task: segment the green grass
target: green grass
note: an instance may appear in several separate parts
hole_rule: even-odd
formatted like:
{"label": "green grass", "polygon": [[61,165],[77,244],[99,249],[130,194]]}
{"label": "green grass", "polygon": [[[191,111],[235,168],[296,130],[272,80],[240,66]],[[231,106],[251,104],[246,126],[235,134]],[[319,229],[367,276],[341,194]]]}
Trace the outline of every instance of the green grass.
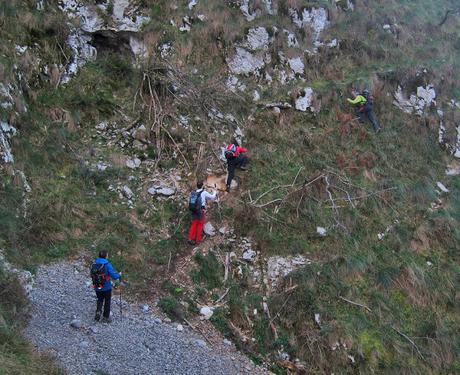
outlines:
{"label": "green grass", "polygon": [[8,275],[0,267],[0,287],[1,291],[0,314],[0,374],[4,375],[23,374],[64,374],[64,372],[53,365],[53,361],[45,355],[39,355],[35,353],[31,345],[22,338],[20,334],[21,330],[26,319],[24,315],[24,311],[27,305],[27,299],[18,281],[15,277]]}
{"label": "green grass", "polygon": [[[174,320],[197,312],[197,302],[218,298],[228,286],[227,305],[215,310],[211,322],[227,337],[236,338],[231,322],[255,340],[237,345],[257,361],[275,359],[278,349],[302,360],[310,373],[448,374],[460,371],[456,353],[460,352],[458,288],[460,281],[458,246],[460,239],[460,179],[447,179],[450,191],[441,210],[427,210],[438,197],[435,181],[445,181],[446,152],[437,145],[437,128],[427,127],[424,119],[405,115],[393,106],[391,95],[401,83],[410,95],[421,84],[435,83],[439,104],[460,96],[456,75],[458,68],[458,18],[452,16],[441,29],[436,25],[454,1],[389,1],[374,3],[358,2],[355,12],[338,13],[329,1],[299,1],[299,6],[328,6],[333,21],[323,37],[340,39],[340,47],[305,59],[307,83],[259,88],[265,100],[290,100],[287,91],[311,85],[323,103],[320,114],[285,111],[278,119],[260,106],[245,127],[245,144],[251,151],[251,172],[237,174],[241,187],[237,202],[222,203],[222,216],[231,222],[238,235],[252,237],[262,257],[302,253],[315,262],[289,276],[297,287],[287,295],[283,290],[292,284],[289,280],[266,299],[279,335],[277,340],[261,307],[266,291],[252,289],[246,266],[242,278],[223,282],[223,267],[217,254],[195,255],[191,274],[194,284],[188,291],[166,281],[167,271],[186,250],[184,239],[189,220],[185,205],[174,201],[137,201],[133,211],[121,205],[116,193],[108,191],[109,184],[127,184],[130,173],[139,179],[140,174],[115,166],[104,172],[92,171],[88,164],[117,155],[114,150],[99,144],[93,130],[98,121],[108,120],[122,127],[129,125],[123,114],[151,126],[148,108],[136,92],[146,71],[164,87],[172,84],[170,77],[152,72],[158,61],[134,69],[129,58],[108,52],[86,66],[66,85],[57,87],[32,63],[10,53],[16,44],[40,47],[37,55],[48,64],[65,65],[67,27],[64,18],[51,8],[44,16],[30,4],[13,1],[1,3],[0,58],[2,80],[14,82],[14,65],[21,67],[30,85],[26,99],[29,111],[15,120],[20,133],[13,145],[17,168],[23,169],[32,187],[25,213],[23,209],[23,192],[5,172],[0,187],[0,245],[13,263],[33,271],[38,265],[82,253],[93,256],[101,249],[109,249],[114,266],[128,276],[133,294],[160,279],[164,296],[158,305]],[[161,42],[172,42],[176,53],[172,58],[178,69],[184,71],[188,87],[199,93],[196,102],[179,102],[168,96],[162,99],[166,125],[194,170],[200,141],[209,142],[197,174],[213,167],[210,148],[227,141],[235,126],[222,124],[225,135],[205,119],[212,106],[246,119],[252,107],[250,98],[223,95],[218,83],[226,78],[225,58],[250,26],[275,26],[294,30],[284,1],[279,17],[262,16],[249,25],[243,22],[240,9],[212,1],[201,1],[196,8],[216,17],[194,25],[190,34],[179,33],[163,15],[168,2],[140,1],[154,20],[143,29]],[[2,301],[0,312],[6,323],[1,329],[0,362],[5,364],[0,373],[58,373],[45,357],[37,357],[19,336],[18,313],[26,303],[12,288],[13,280],[0,276],[7,295],[22,302]],[[344,100],[352,86],[373,88],[378,95],[375,111],[384,129],[377,137],[368,124],[341,138],[334,109],[353,113]],[[158,156],[156,141],[164,145],[162,158],[152,175],[185,165],[170,139],[163,133],[146,152],[151,159]],[[322,173],[328,174],[334,198],[344,197],[344,190],[357,199],[354,207],[341,199],[335,215],[323,179],[301,190],[301,184]],[[177,129],[177,114],[187,114],[192,120],[194,132]],[[69,112],[74,128],[52,115],[61,110]],[[412,245],[419,235],[427,237],[429,245],[419,249]],[[398,24],[398,35],[389,34],[381,27],[386,23]],[[169,10],[172,17],[182,17],[187,6],[183,4],[176,10]],[[328,236],[321,238],[316,235],[316,226],[328,227]],[[449,108],[442,108],[455,125],[458,114]],[[307,35],[296,31],[304,48],[310,47]],[[426,360],[422,360],[413,345],[396,329],[414,341]],[[369,307],[372,311],[343,301],[340,296]],[[383,241],[378,241],[377,235],[393,225]],[[243,79],[250,93],[257,83]],[[319,327],[313,320],[318,312],[323,324]],[[274,365],[273,372],[284,373],[281,365]],[[277,45],[268,51],[277,59]],[[362,194],[390,190],[364,198]],[[341,349],[330,349],[335,342],[340,342]],[[347,355],[352,355],[357,362],[352,366]],[[200,74],[187,75],[196,66]],[[1,109],[2,120],[11,115]],[[135,190],[141,183],[128,181]],[[256,206],[250,202],[263,194]],[[426,118],[436,118],[433,110]]]}

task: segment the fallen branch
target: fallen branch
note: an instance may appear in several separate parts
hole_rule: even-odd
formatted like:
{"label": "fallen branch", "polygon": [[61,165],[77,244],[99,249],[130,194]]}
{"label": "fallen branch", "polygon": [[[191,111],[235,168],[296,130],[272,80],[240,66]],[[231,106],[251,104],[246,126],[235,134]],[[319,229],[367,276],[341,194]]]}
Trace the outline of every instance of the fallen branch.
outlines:
{"label": "fallen branch", "polygon": [[186,164],[188,168],[189,170],[190,168],[190,166],[184,155],[177,144],[174,139],[166,128],[162,125],[160,125],[161,129],[166,132],[166,133],[171,140],[182,157]]}
{"label": "fallen branch", "polygon": [[224,294],[215,301],[215,305],[216,304],[223,300],[228,293],[231,288],[229,287],[224,293]]}
{"label": "fallen branch", "polygon": [[345,298],[341,296],[339,296],[339,300],[340,299],[350,304],[361,307],[365,309],[370,312],[372,312],[372,311],[368,306],[355,302],[352,301]]}
{"label": "fallen branch", "polygon": [[405,334],[393,327],[391,328],[394,330],[400,335],[410,342],[414,347],[417,351],[420,357],[425,361],[425,359],[418,347],[412,339]]}
{"label": "fallen branch", "polygon": [[230,256],[228,252],[226,254],[225,261],[225,265],[224,280],[224,284],[227,281],[229,272],[229,262]]}

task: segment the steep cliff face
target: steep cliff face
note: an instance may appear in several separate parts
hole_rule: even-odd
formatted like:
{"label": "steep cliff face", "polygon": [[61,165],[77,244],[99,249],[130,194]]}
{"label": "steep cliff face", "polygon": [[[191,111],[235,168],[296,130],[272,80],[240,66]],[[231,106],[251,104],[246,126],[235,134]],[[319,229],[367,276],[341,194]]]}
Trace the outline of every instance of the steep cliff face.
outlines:
{"label": "steep cliff face", "polygon": [[[144,299],[155,299],[174,319],[195,319],[201,307],[213,308],[209,321],[258,361],[268,363],[273,372],[455,373],[460,367],[456,354],[460,349],[455,327],[459,326],[459,258],[460,90],[456,74],[458,70],[459,22],[455,1],[289,1],[228,1],[30,0],[0,4],[0,129],[1,207],[0,246],[11,263],[30,269],[43,262],[106,248],[112,249],[115,264],[124,267],[131,280],[132,294]],[[220,191],[220,200],[208,212],[207,241],[196,250],[187,247],[185,239],[189,220],[187,198],[196,178],[205,179],[209,188],[222,187],[226,171],[222,148],[234,137],[250,150],[251,171],[238,174],[231,194]],[[369,123],[360,124],[346,99],[351,88],[368,89],[374,98],[374,112],[383,129],[376,134]]]}

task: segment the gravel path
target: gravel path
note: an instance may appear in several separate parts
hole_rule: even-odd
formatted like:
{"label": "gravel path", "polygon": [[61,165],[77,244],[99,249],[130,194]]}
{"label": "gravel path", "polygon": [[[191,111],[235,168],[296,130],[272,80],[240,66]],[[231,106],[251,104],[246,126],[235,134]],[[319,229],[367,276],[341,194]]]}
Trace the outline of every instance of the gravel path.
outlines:
{"label": "gravel path", "polygon": [[[174,324],[166,324],[150,313],[144,313],[140,307],[123,302],[123,320],[120,319],[118,294],[112,297],[112,309],[114,321],[110,324],[94,322],[95,294],[90,285],[88,274],[88,266],[81,261],[58,263],[41,267],[37,273],[35,285],[30,295],[32,307],[30,323],[24,333],[40,351],[46,351],[54,355],[70,374],[127,374],[172,374],[176,375],[233,374],[257,374],[266,372],[255,368],[247,358],[237,353],[230,357],[210,348],[203,339],[184,327],[184,331],[179,332]],[[76,319],[81,325],[78,329],[69,324]],[[68,285],[67,289],[62,289],[62,285]]]}

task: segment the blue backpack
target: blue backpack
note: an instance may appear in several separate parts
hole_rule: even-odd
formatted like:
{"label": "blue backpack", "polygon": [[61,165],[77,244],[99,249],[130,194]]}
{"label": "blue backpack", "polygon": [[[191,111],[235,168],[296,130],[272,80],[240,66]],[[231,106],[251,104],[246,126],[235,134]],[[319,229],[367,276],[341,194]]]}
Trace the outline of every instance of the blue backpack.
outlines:
{"label": "blue backpack", "polygon": [[201,194],[203,191],[197,192],[199,191],[193,191],[190,196],[189,201],[189,210],[193,213],[199,213],[201,210],[201,203],[202,205],[201,198]]}

